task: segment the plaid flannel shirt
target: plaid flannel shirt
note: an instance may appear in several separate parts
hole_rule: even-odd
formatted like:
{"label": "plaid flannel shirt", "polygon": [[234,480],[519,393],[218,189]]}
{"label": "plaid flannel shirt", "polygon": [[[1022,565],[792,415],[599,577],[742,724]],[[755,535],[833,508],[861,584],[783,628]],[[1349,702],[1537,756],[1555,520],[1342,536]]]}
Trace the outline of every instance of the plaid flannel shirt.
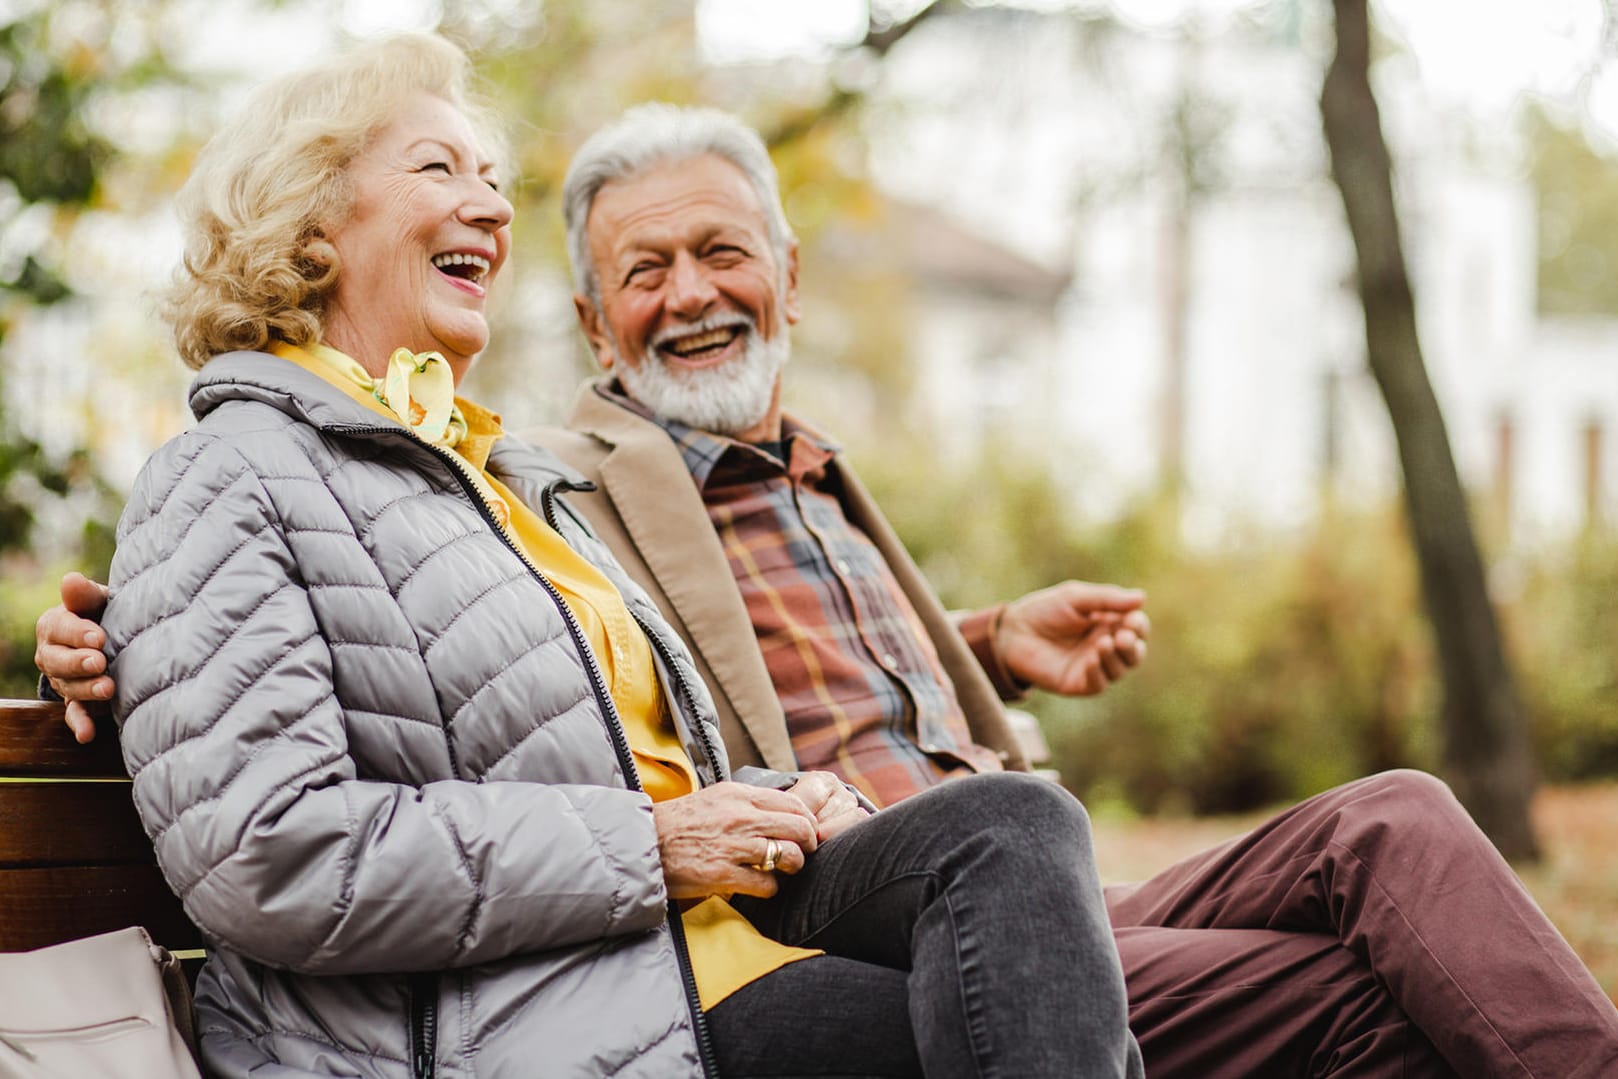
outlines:
{"label": "plaid flannel shirt", "polygon": [[765,449],[661,419],[626,397],[613,393],[611,399],[662,426],[676,443],[701,495],[752,621],[761,652],[784,709],[791,742],[800,768],[831,770],[884,806],[931,786],[951,774],[999,769],[994,752],[974,744],[950,683],[926,631],[876,546],[848,519],[835,493],[835,447],[820,442],[787,419],[783,432],[784,461]]}

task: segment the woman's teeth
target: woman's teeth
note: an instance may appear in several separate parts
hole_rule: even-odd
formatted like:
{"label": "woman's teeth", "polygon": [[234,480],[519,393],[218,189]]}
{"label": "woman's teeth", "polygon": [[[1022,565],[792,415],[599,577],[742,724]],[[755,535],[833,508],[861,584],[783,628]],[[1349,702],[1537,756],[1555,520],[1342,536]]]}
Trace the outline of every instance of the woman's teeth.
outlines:
{"label": "woman's teeth", "polygon": [[482,256],[468,253],[452,253],[435,255],[431,260],[431,264],[436,268],[453,276],[476,282],[486,275],[490,268],[490,261]]}

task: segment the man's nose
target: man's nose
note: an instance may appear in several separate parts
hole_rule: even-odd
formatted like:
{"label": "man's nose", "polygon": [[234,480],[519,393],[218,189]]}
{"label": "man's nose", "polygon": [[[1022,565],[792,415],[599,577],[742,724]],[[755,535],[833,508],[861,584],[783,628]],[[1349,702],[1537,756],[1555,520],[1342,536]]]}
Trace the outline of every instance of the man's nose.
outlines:
{"label": "man's nose", "polygon": [[671,268],[667,305],[671,313],[686,318],[700,317],[715,301],[719,295],[707,271],[696,258],[682,252],[677,255]]}

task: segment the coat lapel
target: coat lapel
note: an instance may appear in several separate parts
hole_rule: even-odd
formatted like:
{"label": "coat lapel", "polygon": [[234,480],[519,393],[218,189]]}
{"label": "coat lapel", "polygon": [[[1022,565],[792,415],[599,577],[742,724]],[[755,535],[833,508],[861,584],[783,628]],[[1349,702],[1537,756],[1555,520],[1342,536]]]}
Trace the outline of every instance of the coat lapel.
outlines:
{"label": "coat lapel", "polygon": [[722,712],[730,711],[757,747],[765,765],[786,771],[796,767],[781,708],[753,632],[752,625],[723,551],[677,447],[662,428],[601,397],[593,385],[583,387],[566,426],[595,437],[610,447],[600,466],[600,482],[634,546],[672,610],[665,613],[712,672]]}

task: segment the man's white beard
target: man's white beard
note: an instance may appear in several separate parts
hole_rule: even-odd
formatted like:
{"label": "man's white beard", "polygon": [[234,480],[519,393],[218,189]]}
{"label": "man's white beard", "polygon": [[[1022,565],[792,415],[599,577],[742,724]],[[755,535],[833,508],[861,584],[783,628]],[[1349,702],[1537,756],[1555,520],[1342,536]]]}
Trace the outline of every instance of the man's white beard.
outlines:
{"label": "man's white beard", "polygon": [[656,348],[649,348],[638,366],[625,363],[614,341],[615,371],[628,395],[660,416],[711,433],[734,436],[755,426],[764,418],[772,402],[777,379],[790,356],[790,344],[784,331],[768,342],[751,326],[747,327],[743,354],[717,367],[685,371],[671,367]]}

